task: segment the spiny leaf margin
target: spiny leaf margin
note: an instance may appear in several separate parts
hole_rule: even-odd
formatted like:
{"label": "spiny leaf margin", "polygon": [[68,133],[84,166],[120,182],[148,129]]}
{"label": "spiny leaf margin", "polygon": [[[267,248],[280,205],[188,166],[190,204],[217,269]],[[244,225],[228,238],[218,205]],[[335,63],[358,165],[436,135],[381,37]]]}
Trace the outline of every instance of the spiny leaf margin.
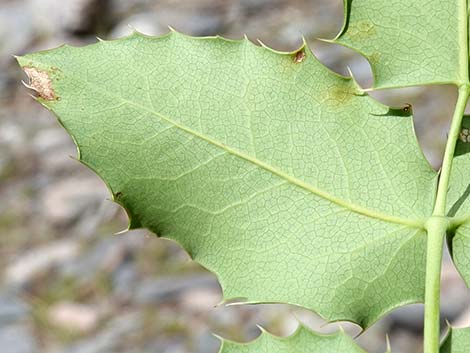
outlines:
{"label": "spiny leaf margin", "polygon": [[470,189],[470,185],[468,172],[470,169],[470,116],[464,116],[461,129],[461,133],[457,142],[453,159],[450,181],[450,186],[447,199],[447,214],[454,226],[448,234],[447,239],[449,248],[454,264],[468,287],[470,287]]}
{"label": "spiny leaf margin", "polygon": [[[271,334],[260,327],[262,333],[258,338],[251,342],[243,344],[221,339],[222,343],[219,353],[366,353],[363,349],[356,344],[353,339],[342,330],[332,334],[319,334],[300,324],[296,331],[290,337],[279,337]],[[391,353],[389,349],[386,353]]]}
{"label": "spiny leaf margin", "polygon": [[[115,201],[119,203],[125,207],[130,217],[130,221],[129,228],[135,228],[143,226],[133,215],[133,210],[130,209],[123,198],[121,196],[119,191],[114,192],[112,191],[113,196]],[[368,325],[386,312],[394,308],[388,308],[382,312],[376,317],[372,320],[366,321],[355,321],[364,326],[368,326]],[[99,175],[101,175],[100,171],[95,166],[88,163],[81,158],[81,152],[79,155],[82,162],[87,165],[92,169]],[[40,102],[50,109],[58,102],[45,101],[39,98]],[[285,53],[277,52],[272,50],[271,52],[285,56],[289,56],[290,57],[298,52],[297,51],[290,53]],[[399,304],[401,305],[413,302],[420,301],[422,298],[415,298],[412,300],[404,301]],[[342,79],[349,80],[351,79],[342,77],[334,73],[333,74]],[[336,317],[335,319],[349,320],[347,317],[342,317],[338,318]],[[214,37],[210,38],[203,38],[206,39],[215,39],[220,40],[220,37]],[[23,63],[28,63],[28,59],[24,59]],[[108,187],[111,191],[113,189],[108,183]],[[229,42],[238,42],[236,41],[230,41],[223,39],[222,40]],[[133,36],[143,36],[137,33]],[[20,65],[23,59],[19,57]],[[74,139],[73,133],[68,129]],[[47,69],[45,64],[42,69]],[[134,37],[131,36],[123,40]],[[190,251],[190,255],[194,257],[192,253]],[[204,265],[205,265],[202,261],[198,261]],[[296,304],[295,302],[291,302],[291,304]],[[266,302],[264,301],[258,301],[261,302]],[[313,309],[310,307],[311,310],[315,310]],[[169,34],[170,36],[173,32]],[[331,73],[333,72],[327,70]],[[208,265],[207,267],[211,269]],[[354,321],[353,319],[349,321]],[[79,146],[79,143],[76,144]],[[224,287],[223,282],[222,285]],[[188,249],[187,247],[184,248]]]}
{"label": "spiny leaf margin", "polygon": [[449,326],[449,330],[447,336],[443,341],[441,346],[440,353],[467,353],[470,346],[470,328],[454,328]]}
{"label": "spiny leaf margin", "polygon": [[468,21],[467,0],[416,0],[405,5],[401,1],[391,0],[343,0],[344,16],[343,27],[335,39],[326,41],[342,45],[356,51],[368,60],[371,66],[374,79],[373,89],[388,89],[422,85],[449,84],[459,85],[468,81],[468,50],[467,41]]}

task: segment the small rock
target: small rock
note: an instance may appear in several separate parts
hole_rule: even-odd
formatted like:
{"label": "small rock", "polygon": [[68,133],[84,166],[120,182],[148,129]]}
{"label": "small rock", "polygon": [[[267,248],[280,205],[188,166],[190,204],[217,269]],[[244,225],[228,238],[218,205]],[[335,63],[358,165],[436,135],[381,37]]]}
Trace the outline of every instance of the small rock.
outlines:
{"label": "small rock", "polygon": [[112,238],[106,238],[98,242],[90,249],[86,252],[82,253],[80,257],[76,257],[73,261],[69,261],[60,268],[61,276],[65,277],[74,278],[82,282],[85,282],[89,280],[93,280],[95,275],[99,271],[104,270],[105,266],[104,264],[108,262],[108,257],[115,252],[114,248],[116,247],[116,240]]}
{"label": "small rock", "polygon": [[107,353],[115,351],[118,342],[114,340],[111,340],[104,336],[98,334],[98,336],[82,340],[68,347],[65,351],[65,353]]}
{"label": "small rock", "polygon": [[[146,342],[144,352],[152,353],[156,352],[161,353],[188,353],[192,352],[187,349],[185,344],[181,340],[171,339],[163,339],[159,339],[152,342]],[[140,350],[133,353],[141,353],[143,350]],[[207,353],[213,353],[208,351]]]}
{"label": "small rock", "polygon": [[120,38],[131,34],[134,29],[143,34],[155,36],[162,35],[168,32],[168,27],[161,25],[157,17],[154,13],[141,13],[129,17],[125,19],[115,27],[112,31],[110,35],[111,38]]}
{"label": "small rock", "polygon": [[166,300],[173,299],[184,291],[187,290],[197,288],[218,288],[219,286],[217,280],[211,275],[196,275],[192,276],[188,276],[180,278],[168,278],[144,281],[137,290],[135,297],[135,303],[142,305],[156,304]]}
{"label": "small rock", "polygon": [[129,314],[119,315],[105,327],[105,329],[95,336],[80,341],[68,348],[64,353],[108,353],[117,351],[117,347],[127,340],[129,336],[135,334],[141,330],[141,319],[139,313],[127,313]]}
{"label": "small rock", "polygon": [[63,265],[60,270],[62,276],[75,278],[80,281],[85,282],[94,278],[94,274],[98,271],[102,271],[108,273],[112,273],[125,264],[131,255],[144,247],[146,243],[144,231],[133,231],[122,235],[113,237],[109,236],[97,242],[79,257]]}
{"label": "small rock", "polygon": [[80,246],[77,242],[69,240],[61,240],[31,250],[22,255],[18,256],[15,261],[8,265],[5,271],[5,283],[9,285],[18,286],[22,286],[30,282],[37,274],[45,272],[66,262],[79,255]]}
{"label": "small rock", "polygon": [[392,351],[394,353],[406,353],[417,352],[419,347],[422,345],[422,339],[421,337],[403,329],[398,329],[389,334]]}
{"label": "small rock", "polygon": [[1,5],[0,10],[0,71],[3,71],[8,64],[13,61],[12,55],[18,55],[25,50],[35,37],[35,30],[32,19],[32,14],[27,5],[22,1],[15,2],[11,1]]}
{"label": "small rock", "polygon": [[0,295],[0,327],[6,324],[10,324],[16,322],[26,319],[30,311],[29,306],[17,297],[10,294],[5,293]]}
{"label": "small rock", "polygon": [[150,12],[155,4],[154,0],[128,0],[124,1],[120,0],[108,0],[109,4],[110,17],[113,22],[120,21],[125,18],[132,14],[137,14],[145,12]]}
{"label": "small rock", "polygon": [[25,139],[24,132],[19,125],[18,125],[8,121],[0,125],[0,145],[4,145],[9,147],[12,149],[16,149],[25,143]]}
{"label": "small rock", "polygon": [[34,353],[38,352],[37,344],[32,333],[24,327],[20,325],[14,325],[12,326],[4,327],[0,329],[0,345],[2,353]]}
{"label": "small rock", "polygon": [[200,11],[181,11],[167,9],[156,12],[156,18],[162,26],[170,26],[184,33],[195,36],[202,36],[217,35],[224,31],[226,24],[225,18],[218,13],[214,12],[214,13],[207,11],[206,12]]}
{"label": "small rock", "polygon": [[198,336],[196,344],[196,353],[203,353],[218,352],[219,349],[221,345],[221,341],[215,337],[212,333],[208,332],[207,332],[203,334],[199,336]]}
{"label": "small rock", "polygon": [[441,314],[444,319],[450,321],[458,319],[462,313],[469,308],[470,302],[470,291],[468,289],[452,263],[450,261],[444,262],[442,270],[441,287]]}
{"label": "small rock", "polygon": [[35,15],[37,26],[47,33],[52,33],[66,31],[73,33],[77,33],[92,32],[96,25],[99,19],[101,23],[106,22],[106,18],[102,16],[106,8],[106,1],[94,0],[69,0],[65,1],[59,0],[29,0],[28,6]]}
{"label": "small rock", "polygon": [[260,11],[266,11],[267,9],[271,9],[279,6],[282,2],[281,0],[240,0],[240,4],[243,10],[246,14],[251,15],[259,14]]}
{"label": "small rock", "polygon": [[391,330],[398,329],[409,330],[407,331],[417,333],[421,332],[424,324],[424,305],[420,304],[413,304],[398,308],[390,313],[387,319],[390,322]]}
{"label": "small rock", "polygon": [[98,309],[88,305],[81,304],[70,302],[60,302],[51,307],[48,314],[50,322],[56,326],[63,328],[69,331],[86,333],[84,332],[89,332],[96,328],[100,319],[100,313]]}
{"label": "small rock", "polygon": [[137,271],[134,264],[125,264],[118,267],[118,268],[113,275],[113,295],[120,303],[125,303],[129,302],[132,298],[135,289],[138,283],[139,277]]}
{"label": "small rock", "polygon": [[41,166],[50,174],[57,173],[57,174],[62,173],[67,170],[71,170],[78,167],[78,163],[67,156],[75,157],[77,154],[76,148],[71,139],[63,129],[56,128],[42,129],[37,133],[32,142],[32,146]]}
{"label": "small rock", "polygon": [[452,324],[453,327],[462,328],[470,327],[470,308],[469,308],[461,314]]}
{"label": "small rock", "polygon": [[42,203],[44,207],[45,216],[47,220],[56,225],[68,225],[80,217],[85,217],[85,215],[94,215],[102,203],[109,195],[104,184],[96,178],[69,178],[61,181],[50,186],[43,191],[42,198]]}
{"label": "small rock", "polygon": [[135,333],[141,328],[141,314],[138,312],[131,312],[122,314],[114,319],[107,325],[105,329],[100,335],[107,336],[115,340],[119,340],[119,337]]}
{"label": "small rock", "polygon": [[34,148],[38,155],[50,153],[56,150],[64,151],[64,149],[69,149],[70,146],[74,146],[72,140],[63,129],[55,128],[49,128],[38,131],[33,140],[32,139],[32,144]]}
{"label": "small rock", "polygon": [[176,343],[174,344],[168,345],[168,346],[164,348],[161,352],[164,353],[189,353],[184,344],[182,343]]}
{"label": "small rock", "polygon": [[222,296],[220,292],[215,288],[196,288],[189,291],[183,293],[181,297],[181,304],[184,310],[196,312],[207,312],[212,309],[219,304],[222,300]]}

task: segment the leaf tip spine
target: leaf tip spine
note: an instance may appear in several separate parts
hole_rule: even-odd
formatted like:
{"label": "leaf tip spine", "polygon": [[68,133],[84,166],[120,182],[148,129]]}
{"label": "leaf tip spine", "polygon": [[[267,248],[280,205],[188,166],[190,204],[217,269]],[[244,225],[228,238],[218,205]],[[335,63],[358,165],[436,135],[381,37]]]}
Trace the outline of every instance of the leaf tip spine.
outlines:
{"label": "leaf tip spine", "polygon": [[264,42],[263,43],[261,39],[257,38],[256,40],[260,45],[261,47],[266,49],[270,49]]}
{"label": "leaf tip spine", "polygon": [[124,229],[120,231],[114,233],[113,235],[116,236],[120,236],[125,234],[129,232],[131,230],[127,228],[128,229]]}
{"label": "leaf tip spine", "polygon": [[332,44],[337,44],[335,40],[334,39],[330,39],[318,37],[315,37],[315,40],[317,40],[321,42]]}
{"label": "leaf tip spine", "polygon": [[391,345],[390,338],[387,332],[385,339],[386,337],[386,353],[391,353]]}
{"label": "leaf tip spine", "polygon": [[224,338],[219,335],[215,333],[211,333],[211,335],[223,343],[225,340]]}
{"label": "leaf tip spine", "polygon": [[265,334],[269,332],[265,329],[265,328],[258,324],[256,326],[261,332],[261,334]]}

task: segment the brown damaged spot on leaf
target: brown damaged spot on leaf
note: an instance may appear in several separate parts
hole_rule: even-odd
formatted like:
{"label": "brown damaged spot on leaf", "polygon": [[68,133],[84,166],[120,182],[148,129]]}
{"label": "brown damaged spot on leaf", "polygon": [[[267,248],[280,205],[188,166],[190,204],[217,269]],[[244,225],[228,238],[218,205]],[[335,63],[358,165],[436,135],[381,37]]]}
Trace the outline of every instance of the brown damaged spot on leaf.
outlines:
{"label": "brown damaged spot on leaf", "polygon": [[24,70],[27,75],[29,79],[29,84],[25,84],[28,88],[32,89],[38,93],[40,97],[48,101],[57,100],[57,97],[53,88],[51,79],[49,75],[46,71],[43,71],[33,67],[24,67]]}
{"label": "brown damaged spot on leaf", "polygon": [[306,57],[305,51],[304,50],[300,50],[295,54],[294,61],[296,63],[300,63],[304,61]]}
{"label": "brown damaged spot on leaf", "polygon": [[372,64],[379,64],[379,63],[381,60],[381,53],[377,52],[375,52],[368,56],[369,63],[370,62]]}
{"label": "brown damaged spot on leaf", "polygon": [[350,87],[335,87],[330,91],[329,92],[329,98],[330,98],[329,102],[332,102],[340,107],[344,104],[348,102],[354,97],[356,92],[352,91]]}
{"label": "brown damaged spot on leaf", "polygon": [[377,34],[377,30],[375,25],[370,21],[365,20],[363,21],[359,21],[350,25],[348,31],[349,31],[349,35],[352,39],[357,40],[361,40],[368,39],[376,35]]}

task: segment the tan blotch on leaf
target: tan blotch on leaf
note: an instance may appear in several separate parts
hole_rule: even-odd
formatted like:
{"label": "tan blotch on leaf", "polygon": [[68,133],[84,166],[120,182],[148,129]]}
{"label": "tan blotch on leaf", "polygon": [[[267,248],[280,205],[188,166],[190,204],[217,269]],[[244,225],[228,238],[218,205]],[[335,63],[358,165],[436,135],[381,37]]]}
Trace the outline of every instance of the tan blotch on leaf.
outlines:
{"label": "tan blotch on leaf", "polygon": [[24,70],[27,75],[29,79],[29,84],[25,84],[28,88],[32,89],[38,93],[40,97],[48,101],[55,100],[56,96],[54,91],[52,87],[52,82],[47,72],[31,67],[25,67]]}

